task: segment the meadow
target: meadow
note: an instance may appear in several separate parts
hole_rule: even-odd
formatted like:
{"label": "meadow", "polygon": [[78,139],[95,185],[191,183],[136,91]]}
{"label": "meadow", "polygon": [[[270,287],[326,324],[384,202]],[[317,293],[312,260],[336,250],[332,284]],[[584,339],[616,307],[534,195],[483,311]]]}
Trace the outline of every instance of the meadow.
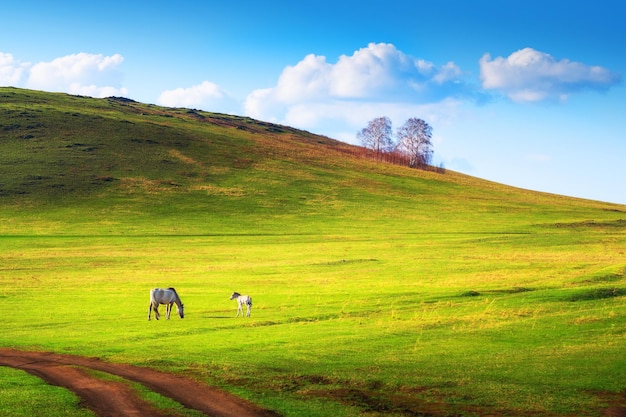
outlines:
{"label": "meadow", "polygon": [[[428,172],[381,164],[352,155],[342,145],[302,132],[219,116],[236,127],[191,120],[214,115],[130,103],[125,110],[116,102],[4,89],[3,115],[15,120],[20,105],[39,118],[23,123],[12,121],[0,141],[3,176],[0,187],[0,346],[83,355],[180,373],[223,388],[285,416],[573,416],[602,416],[607,409],[623,407],[626,373],[626,207],[521,190],[453,173]],[[20,371],[0,367],[0,407],[12,416],[27,416],[45,406],[47,415],[91,415],[72,394]],[[175,286],[185,305],[185,318],[147,322],[149,289]],[[233,290],[253,296],[252,317],[235,319],[236,304],[228,299]],[[102,118],[94,130],[67,120],[87,120],[95,114]],[[112,128],[122,123],[134,127],[127,137]]]}

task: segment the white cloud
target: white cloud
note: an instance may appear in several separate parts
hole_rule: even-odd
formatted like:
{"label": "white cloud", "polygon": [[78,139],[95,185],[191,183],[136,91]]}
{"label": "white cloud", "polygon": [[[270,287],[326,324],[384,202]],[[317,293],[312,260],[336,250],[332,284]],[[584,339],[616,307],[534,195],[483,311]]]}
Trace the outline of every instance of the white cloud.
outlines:
{"label": "white cloud", "polygon": [[10,54],[0,52],[0,85],[5,86],[18,86],[21,82],[29,66],[29,63],[22,63],[18,61]]}
{"label": "white cloud", "polygon": [[29,75],[25,85],[28,88],[41,90],[66,92],[71,94],[86,95],[94,97],[104,97],[114,95],[127,95],[127,89],[120,87],[122,75],[116,68],[123,62],[124,58],[118,54],[107,56],[100,54],[79,53],[57,58],[49,62],[41,62],[34,65],[30,68]]}
{"label": "white cloud", "polygon": [[572,93],[583,90],[605,90],[622,80],[620,75],[600,66],[590,66],[565,59],[559,61],[550,55],[530,48],[526,48],[513,53],[508,58],[498,57],[492,60],[489,54],[485,54],[480,60],[481,77],[483,88],[500,91],[512,100],[518,102],[533,102],[545,100],[566,100]]}
{"label": "white cloud", "polygon": [[[443,96],[434,97],[442,84],[453,83],[458,87],[461,71],[454,63],[450,62],[439,68],[429,62],[411,57],[396,49],[394,45],[382,43],[377,44],[371,43],[366,47],[354,52],[351,56],[342,55],[335,64],[328,63],[325,57],[311,54],[295,65],[286,67],[281,74],[272,94],[275,100],[284,103],[290,103],[332,98],[353,100],[364,99],[409,100],[415,102],[430,102],[440,100]],[[447,90],[446,95],[451,91]]]}
{"label": "white cloud", "polygon": [[35,64],[23,63],[16,59],[10,54],[0,53],[0,85],[7,85],[16,87],[59,92],[96,97],[104,97],[114,95],[127,95],[127,90],[121,86],[122,75],[116,68],[125,60],[121,55],[117,54],[110,56],[95,54],[79,53],[57,58],[49,62],[40,62]]}
{"label": "white cloud", "polygon": [[172,90],[163,91],[157,99],[157,103],[165,106],[174,107],[199,108],[209,111],[230,112],[234,112],[238,105],[232,95],[217,85],[209,81],[205,81],[200,84],[187,88],[179,88]]}
{"label": "white cloud", "polygon": [[335,64],[327,62],[326,57],[310,54],[296,64],[285,68],[274,87],[252,91],[245,101],[245,114],[251,117],[311,130],[345,140],[347,136],[354,137],[355,133],[374,117],[388,116],[396,123],[402,123],[410,117],[426,117],[425,112],[435,117],[439,112],[453,107],[457,97],[465,97],[472,94],[469,87],[462,80],[462,72],[458,66],[451,62],[439,67],[432,63],[406,55],[393,45],[382,43],[377,44],[371,43],[366,47],[354,52],[352,56],[342,55]]}

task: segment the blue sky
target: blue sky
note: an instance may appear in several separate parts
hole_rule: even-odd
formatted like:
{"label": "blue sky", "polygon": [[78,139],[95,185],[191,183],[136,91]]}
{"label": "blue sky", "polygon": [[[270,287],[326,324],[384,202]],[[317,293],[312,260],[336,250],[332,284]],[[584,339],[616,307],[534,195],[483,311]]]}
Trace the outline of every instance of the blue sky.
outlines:
{"label": "blue sky", "polygon": [[608,0],[566,2],[546,0],[362,1],[281,1],[195,2],[112,0],[105,2],[23,0],[3,5],[0,29],[0,85],[102,97],[118,95],[149,103],[237,114],[294,126],[356,144],[356,133],[375,117],[388,116],[396,129],[410,117],[421,117],[433,127],[434,162],[447,168],[505,184],[552,193],[626,204],[626,115],[626,54],[622,51],[626,36],[626,1]]}

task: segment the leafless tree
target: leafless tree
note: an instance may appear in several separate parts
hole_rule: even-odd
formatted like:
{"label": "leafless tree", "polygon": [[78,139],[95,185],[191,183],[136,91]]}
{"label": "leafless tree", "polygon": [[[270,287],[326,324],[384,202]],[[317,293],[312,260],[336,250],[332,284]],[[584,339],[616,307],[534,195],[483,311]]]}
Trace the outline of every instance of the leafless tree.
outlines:
{"label": "leafless tree", "polygon": [[392,127],[391,120],[387,117],[379,117],[370,121],[367,126],[357,133],[357,138],[363,146],[375,152],[377,160],[382,160],[382,154],[389,151],[393,148],[392,133]]}
{"label": "leafless tree", "polygon": [[409,165],[413,168],[430,164],[432,157],[432,129],[430,125],[422,119],[416,118],[411,118],[406,121],[404,125],[397,130],[397,145],[398,149],[409,157]]}

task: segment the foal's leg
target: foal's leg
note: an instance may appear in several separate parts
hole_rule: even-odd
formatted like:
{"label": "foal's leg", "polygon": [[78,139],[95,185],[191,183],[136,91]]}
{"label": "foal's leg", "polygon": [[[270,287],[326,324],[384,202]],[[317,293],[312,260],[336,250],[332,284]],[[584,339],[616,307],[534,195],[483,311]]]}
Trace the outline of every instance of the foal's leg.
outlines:
{"label": "foal's leg", "polygon": [[241,302],[238,301],[238,308],[236,318],[238,317],[240,312],[241,312],[243,318],[243,310]]}
{"label": "foal's leg", "polygon": [[249,304],[247,304],[247,317],[250,317],[251,311],[252,306]]}

